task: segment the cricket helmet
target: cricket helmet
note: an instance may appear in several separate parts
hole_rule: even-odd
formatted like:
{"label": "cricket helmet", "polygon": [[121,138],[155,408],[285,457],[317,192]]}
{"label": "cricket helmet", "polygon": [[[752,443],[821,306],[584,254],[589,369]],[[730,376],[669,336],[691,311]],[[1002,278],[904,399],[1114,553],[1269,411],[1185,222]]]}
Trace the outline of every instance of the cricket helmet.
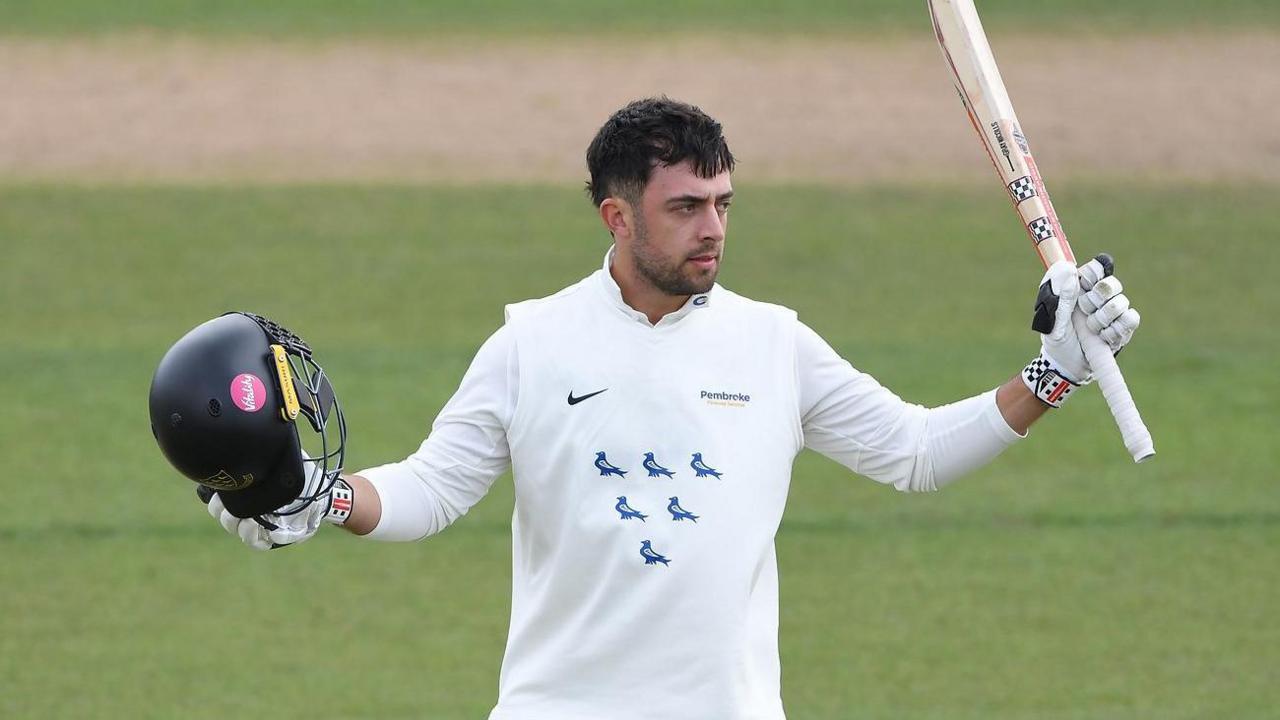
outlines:
{"label": "cricket helmet", "polygon": [[[268,513],[287,514],[298,512],[332,488],[344,461],[346,430],[341,408],[326,374],[313,358],[311,349],[301,338],[266,318],[247,312],[231,312],[201,324],[179,339],[162,358],[152,380],[149,401],[152,432],[163,454],[179,472],[207,489],[218,492],[228,512],[243,519]],[[306,478],[304,455],[321,469]]]}

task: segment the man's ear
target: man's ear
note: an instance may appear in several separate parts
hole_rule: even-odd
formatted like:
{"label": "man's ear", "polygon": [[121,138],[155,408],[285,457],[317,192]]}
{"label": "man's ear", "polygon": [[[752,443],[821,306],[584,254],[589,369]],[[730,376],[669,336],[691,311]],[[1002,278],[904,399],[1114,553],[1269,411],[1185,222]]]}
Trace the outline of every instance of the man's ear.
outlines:
{"label": "man's ear", "polygon": [[633,222],[633,210],[626,200],[616,197],[609,197],[602,202],[598,209],[602,221],[612,236],[616,238],[621,237],[625,238],[630,236]]}

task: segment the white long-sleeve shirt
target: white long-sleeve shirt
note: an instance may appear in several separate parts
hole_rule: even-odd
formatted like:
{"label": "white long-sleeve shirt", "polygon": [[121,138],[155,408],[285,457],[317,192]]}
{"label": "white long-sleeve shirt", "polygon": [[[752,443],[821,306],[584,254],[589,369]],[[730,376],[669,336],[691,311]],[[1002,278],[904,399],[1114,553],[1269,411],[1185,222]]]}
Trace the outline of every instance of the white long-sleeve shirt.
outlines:
{"label": "white long-sleeve shirt", "polygon": [[748,300],[718,286],[653,324],[625,303],[608,269],[609,255],[603,269],[551,297],[508,306],[507,322],[487,340],[418,451],[403,461],[362,471],[379,492],[383,515],[369,538],[412,541],[438,532],[469,510],[509,466],[514,472],[512,620],[493,720],[645,720],[782,719],[777,644],[777,575],[773,542],[785,502],[794,455],[807,446],[866,476],[904,491],[930,491],[987,462],[1019,437],[1004,421],[990,392],[933,410],[907,403],[846,362],[788,309]]}

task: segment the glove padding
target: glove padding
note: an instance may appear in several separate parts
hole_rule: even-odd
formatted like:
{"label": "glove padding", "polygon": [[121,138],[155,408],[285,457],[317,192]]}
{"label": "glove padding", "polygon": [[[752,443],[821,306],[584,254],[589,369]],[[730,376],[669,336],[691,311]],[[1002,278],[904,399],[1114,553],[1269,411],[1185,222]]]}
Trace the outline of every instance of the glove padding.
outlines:
{"label": "glove padding", "polygon": [[[1061,261],[1049,266],[1042,281],[1033,328],[1042,333],[1042,353],[1062,376],[1079,385],[1091,383],[1093,375],[1083,350],[1072,315],[1079,312],[1084,318],[1083,329],[1101,337],[1116,355],[1130,341],[1141,320],[1138,310],[1131,308],[1120,281],[1112,274],[1113,266],[1110,256],[1099,255],[1078,269],[1071,262]],[[1050,317],[1053,325],[1045,328]]]}
{"label": "glove padding", "polygon": [[[331,496],[325,493],[296,512],[288,512],[302,505],[296,501],[280,509],[284,514],[270,513],[247,519],[238,518],[227,511],[220,496],[214,493],[208,501],[208,512],[230,534],[237,537],[246,545],[256,550],[267,550],[303,542],[313,536],[317,532],[325,517],[331,502]],[[303,494],[314,492],[311,488],[318,488],[324,479],[323,465],[310,460],[304,460],[304,467],[308,480]]]}

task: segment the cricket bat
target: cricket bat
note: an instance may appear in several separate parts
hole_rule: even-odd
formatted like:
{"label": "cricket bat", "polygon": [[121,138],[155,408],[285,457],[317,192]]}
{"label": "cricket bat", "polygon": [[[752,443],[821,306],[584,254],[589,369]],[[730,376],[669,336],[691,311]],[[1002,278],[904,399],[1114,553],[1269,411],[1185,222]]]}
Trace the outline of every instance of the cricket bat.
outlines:
{"label": "cricket bat", "polygon": [[[972,0],[927,0],[937,40],[963,104],[1045,267],[1059,260],[1076,261],[1048,195],[1009,97]],[[1155,455],[1153,442],[1107,343],[1086,330],[1078,312],[1076,325],[1085,353],[1106,401],[1120,430],[1126,447],[1137,463]]]}

